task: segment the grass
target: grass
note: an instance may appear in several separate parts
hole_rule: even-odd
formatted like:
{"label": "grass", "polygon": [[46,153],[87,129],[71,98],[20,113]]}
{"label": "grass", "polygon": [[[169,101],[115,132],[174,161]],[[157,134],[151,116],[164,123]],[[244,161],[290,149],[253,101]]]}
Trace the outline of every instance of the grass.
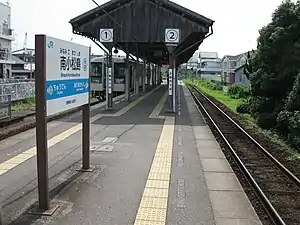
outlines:
{"label": "grass", "polygon": [[13,104],[12,109],[12,111],[34,111],[35,109],[35,98],[33,97],[29,97],[31,98],[28,98],[20,102]]}
{"label": "grass", "polygon": [[194,84],[203,92],[217,99],[228,107],[235,112],[236,112],[236,109],[239,104],[243,103],[244,99],[235,99],[231,98],[228,94],[225,93],[221,90],[214,90],[207,86],[207,82],[199,80],[195,80],[187,78],[188,79],[184,79],[184,82],[188,84]]}

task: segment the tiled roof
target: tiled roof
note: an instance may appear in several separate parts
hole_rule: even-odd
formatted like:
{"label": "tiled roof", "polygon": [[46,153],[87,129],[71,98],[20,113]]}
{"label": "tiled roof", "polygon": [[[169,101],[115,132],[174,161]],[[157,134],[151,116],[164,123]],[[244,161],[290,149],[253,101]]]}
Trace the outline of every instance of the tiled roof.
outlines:
{"label": "tiled roof", "polygon": [[25,62],[19,58],[13,55],[12,56],[12,60],[15,61],[15,64],[24,64],[27,62]]}

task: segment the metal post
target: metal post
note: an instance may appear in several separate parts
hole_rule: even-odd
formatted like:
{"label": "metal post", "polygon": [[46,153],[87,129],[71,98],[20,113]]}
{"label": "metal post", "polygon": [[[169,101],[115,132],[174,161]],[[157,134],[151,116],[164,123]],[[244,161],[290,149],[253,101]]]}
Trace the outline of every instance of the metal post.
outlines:
{"label": "metal post", "polygon": [[159,67],[157,64],[156,71],[156,75],[157,73],[156,78],[156,84],[159,85],[160,84],[159,81]]}
{"label": "metal post", "polygon": [[151,72],[152,76],[152,88],[156,87],[155,86],[155,66],[156,65],[152,64],[152,74]]}
{"label": "metal post", "polygon": [[129,59],[129,52],[127,47],[126,60],[126,67],[125,82],[125,92],[126,100],[129,101],[130,101],[130,74]]}
{"label": "metal post", "polygon": [[147,82],[149,89],[151,86],[150,87],[151,74],[151,65],[149,61],[148,63],[148,71],[147,78]]}
{"label": "metal post", "polygon": [[139,66],[138,61],[139,63],[138,58],[137,56],[137,60],[135,64],[135,80],[136,78],[135,82],[136,80],[135,85],[136,92],[135,93],[137,96],[139,93]]}
{"label": "metal post", "polygon": [[109,52],[108,59],[107,76],[107,105],[107,109],[113,109],[113,104],[112,87],[112,47],[110,47]]}
{"label": "metal post", "polygon": [[8,115],[11,119],[12,113],[11,109],[12,107],[11,95],[8,95]]}
{"label": "metal post", "polygon": [[36,101],[36,135],[37,157],[37,165],[38,185],[39,209],[44,210],[49,210],[49,187],[48,166],[47,131],[47,125],[46,102],[46,35],[36,35],[35,40],[36,62],[36,74],[38,74],[35,79]]}
{"label": "metal post", "polygon": [[156,66],[154,63],[153,68],[153,73],[154,71],[153,75],[154,73],[153,80],[153,87],[156,87]]}
{"label": "metal post", "polygon": [[[82,106],[82,121],[83,125],[82,130],[82,170],[89,170],[90,168],[90,85],[89,83],[89,88],[88,95],[89,95],[88,99],[88,104]],[[91,46],[89,49],[89,69],[90,73],[88,74],[91,74]]]}
{"label": "metal post", "polygon": [[136,65],[134,62],[133,71],[133,86],[134,94],[135,96],[137,92],[136,89]]}
{"label": "metal post", "polygon": [[145,85],[146,81],[145,83],[146,79],[146,73],[147,75],[146,70],[146,63],[144,59],[143,68],[143,75],[142,79],[143,87],[143,92],[147,91],[146,90],[146,83]]}

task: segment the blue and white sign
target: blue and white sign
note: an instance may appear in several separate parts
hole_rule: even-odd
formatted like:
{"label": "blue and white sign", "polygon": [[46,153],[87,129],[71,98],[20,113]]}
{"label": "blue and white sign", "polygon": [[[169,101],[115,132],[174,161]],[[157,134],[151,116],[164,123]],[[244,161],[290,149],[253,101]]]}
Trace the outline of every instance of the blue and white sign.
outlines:
{"label": "blue and white sign", "polygon": [[47,116],[51,115],[87,104],[89,101],[89,89],[90,85],[89,74],[89,47],[84,46],[50,37],[46,37],[46,89],[47,111]]}

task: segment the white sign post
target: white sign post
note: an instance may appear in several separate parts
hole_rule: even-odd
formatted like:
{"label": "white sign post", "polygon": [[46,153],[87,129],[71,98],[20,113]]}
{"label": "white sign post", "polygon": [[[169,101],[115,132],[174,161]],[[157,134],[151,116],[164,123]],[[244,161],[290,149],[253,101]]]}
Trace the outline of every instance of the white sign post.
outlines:
{"label": "white sign post", "polygon": [[180,41],[180,30],[178,29],[165,29],[165,43],[169,51],[169,87],[170,105],[170,109],[172,109],[172,113],[176,111],[176,103],[175,105],[176,95],[177,84],[176,82],[177,78],[175,67],[176,65],[175,56],[173,52],[176,47]]}
{"label": "white sign post", "polygon": [[90,83],[89,79],[90,61],[90,48],[80,45],[50,37],[43,35],[35,35],[36,69],[35,85],[36,95],[36,135],[37,157],[38,190],[39,202],[39,208],[31,213],[43,215],[52,215],[58,207],[58,205],[49,205],[49,188],[48,165],[47,127],[47,117],[76,107],[82,106],[83,127],[82,130],[83,144],[82,142],[83,162],[82,171],[91,171],[89,167],[89,156],[90,152],[89,145],[90,140],[89,113],[89,89]]}
{"label": "white sign post", "polygon": [[[106,88],[107,104],[107,109],[111,109],[113,108],[113,104],[112,85],[112,45],[109,50],[108,63],[107,71],[107,75],[106,79],[107,81],[106,85],[107,89]],[[113,29],[111,28],[102,28],[104,29],[100,29],[99,38],[101,43],[113,43]]]}

